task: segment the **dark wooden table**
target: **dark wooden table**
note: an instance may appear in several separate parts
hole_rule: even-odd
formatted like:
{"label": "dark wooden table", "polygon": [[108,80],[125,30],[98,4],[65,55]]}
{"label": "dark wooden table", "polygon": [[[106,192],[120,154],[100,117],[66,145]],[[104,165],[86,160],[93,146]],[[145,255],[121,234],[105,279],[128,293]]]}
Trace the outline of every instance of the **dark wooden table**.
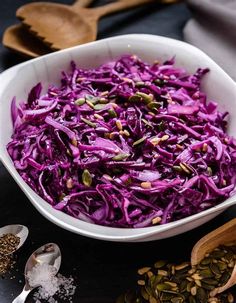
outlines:
{"label": "dark wooden table", "polygon": [[[8,173],[0,163],[0,226],[8,224],[20,223],[28,226],[30,233],[27,241],[23,248],[18,252],[16,270],[12,272],[13,279],[7,278],[0,280],[0,303],[10,303],[13,299],[22,289],[24,278],[23,273],[25,262],[34,249],[48,242],[55,242],[61,247],[63,259],[62,260],[61,273],[66,276],[72,275],[77,280],[77,290],[73,300],[74,303],[112,303],[118,295],[127,289],[135,287],[136,272],[139,267],[152,264],[156,260],[160,258],[169,258],[173,260],[184,259],[189,259],[192,246],[200,237],[234,217],[236,213],[236,208],[233,207],[207,224],[182,235],[167,239],[148,243],[130,244],[105,242],[92,239],[73,234],[54,225],[41,216],[27,199]],[[155,4],[145,8],[140,8],[104,18],[99,25],[98,39],[115,35],[129,33],[149,33],[182,39],[182,30],[185,23],[190,18],[190,14],[184,3],[167,7],[159,6]],[[8,26],[16,22],[15,11],[17,7],[31,1],[23,0],[0,0],[0,27],[1,33]],[[24,60],[19,56],[7,50],[1,44],[0,49],[0,67],[1,71]],[[96,4],[101,4],[109,1],[97,1]],[[33,302],[30,296],[26,302]],[[59,1],[66,4],[71,1]]]}

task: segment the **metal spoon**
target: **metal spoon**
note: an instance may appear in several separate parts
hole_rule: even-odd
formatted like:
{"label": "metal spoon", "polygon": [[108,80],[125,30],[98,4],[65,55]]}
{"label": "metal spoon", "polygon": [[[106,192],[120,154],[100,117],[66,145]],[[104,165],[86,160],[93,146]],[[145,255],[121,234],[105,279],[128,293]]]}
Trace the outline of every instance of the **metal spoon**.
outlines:
{"label": "metal spoon", "polygon": [[12,234],[20,238],[20,241],[18,245],[15,250],[11,252],[8,254],[7,255],[11,254],[20,248],[24,243],[28,236],[29,232],[27,227],[23,225],[16,224],[14,225],[8,225],[0,228],[0,237],[6,234]]}
{"label": "metal spoon", "polygon": [[[197,265],[204,258],[205,254],[210,252],[220,245],[232,243],[236,243],[236,218],[235,218],[218,228],[209,233],[199,240],[194,246],[191,253],[191,265]],[[221,293],[236,284],[236,265],[235,265],[229,279],[225,284],[220,287],[216,288],[212,291],[211,290],[211,295],[214,296],[218,293]]]}
{"label": "metal spoon", "polygon": [[32,253],[32,254],[29,258],[26,264],[24,273],[25,275],[25,285],[22,292],[21,293],[18,297],[16,297],[12,303],[21,303],[25,302],[26,299],[29,294],[35,287],[30,286],[29,282],[27,278],[28,273],[32,270],[35,265],[40,264],[45,264],[45,263],[52,266],[56,268],[56,273],[58,272],[61,264],[61,253],[60,249],[57,244],[51,243],[49,243],[42,246]]}

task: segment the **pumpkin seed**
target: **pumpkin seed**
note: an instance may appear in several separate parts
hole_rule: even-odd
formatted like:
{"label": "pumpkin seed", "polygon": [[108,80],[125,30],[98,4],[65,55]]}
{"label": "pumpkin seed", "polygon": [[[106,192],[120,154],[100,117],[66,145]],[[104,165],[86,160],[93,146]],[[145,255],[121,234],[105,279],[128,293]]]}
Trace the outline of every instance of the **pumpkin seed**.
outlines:
{"label": "pumpkin seed", "polygon": [[197,303],[196,299],[192,296],[190,296],[188,300],[189,300],[189,303]]}
{"label": "pumpkin seed", "polygon": [[80,98],[76,100],[75,99],[75,104],[79,106],[82,106],[85,102],[85,98]]}
{"label": "pumpkin seed", "polygon": [[149,299],[149,303],[158,303],[156,299],[154,297],[150,296]]}
{"label": "pumpkin seed", "polygon": [[90,108],[94,109],[94,105],[91,101],[87,100],[86,99],[86,103]]}
{"label": "pumpkin seed", "polygon": [[121,153],[117,155],[112,158],[113,161],[121,161],[125,159],[130,155],[126,154],[123,154]]}
{"label": "pumpkin seed", "polygon": [[95,106],[94,104],[94,109],[97,110],[101,110],[105,108],[106,106],[106,104],[96,104]]}
{"label": "pumpkin seed", "polygon": [[153,102],[149,102],[147,105],[148,109],[153,110],[159,109],[161,106],[162,105],[158,102],[152,101]]}
{"label": "pumpkin seed", "polygon": [[142,143],[146,140],[146,137],[143,137],[133,143],[133,146],[136,146]]}
{"label": "pumpkin seed", "polygon": [[187,262],[185,262],[179,265],[175,266],[175,269],[178,271],[184,269],[189,266],[189,263]]}
{"label": "pumpkin seed", "polygon": [[146,300],[150,299],[149,298],[149,295],[144,287],[142,287],[140,291],[142,297]]}
{"label": "pumpkin seed", "polygon": [[151,268],[152,267],[144,267],[140,269],[139,268],[138,273],[139,275],[143,275],[148,272]]}
{"label": "pumpkin seed", "polygon": [[213,285],[207,284],[203,282],[202,283],[202,288],[204,288],[206,290],[212,290],[216,287]]}
{"label": "pumpkin seed", "polygon": [[224,250],[215,250],[211,253],[211,257],[217,259],[219,259],[225,256],[225,254]]}
{"label": "pumpkin seed", "polygon": [[181,297],[175,297],[171,299],[171,303],[183,303],[184,301],[185,300]]}
{"label": "pumpkin seed", "polygon": [[92,177],[90,173],[86,168],[83,172],[82,176],[82,180],[84,185],[90,187],[92,183]]}
{"label": "pumpkin seed", "polygon": [[82,121],[88,125],[94,128],[96,128],[96,123],[94,123],[87,119],[83,118],[81,118]]}
{"label": "pumpkin seed", "polygon": [[112,109],[108,109],[109,116],[112,118],[116,118],[117,117],[117,113]]}
{"label": "pumpkin seed", "polygon": [[137,281],[138,285],[140,285],[144,286],[145,285],[145,281],[143,280],[139,280]]}
{"label": "pumpkin seed", "polygon": [[224,285],[229,279],[231,275],[229,272],[225,271],[224,271],[219,281],[220,285]]}
{"label": "pumpkin seed", "polygon": [[206,284],[213,285],[217,285],[218,283],[219,282],[215,280],[210,278],[205,278],[201,280],[203,281],[201,282],[204,282]]}
{"label": "pumpkin seed", "polygon": [[148,104],[153,101],[153,95],[150,94],[150,95],[147,94],[142,92],[138,92],[137,91],[136,96],[141,97],[141,100],[143,100],[145,104]]}
{"label": "pumpkin seed", "polygon": [[210,265],[210,268],[213,274],[217,275],[221,275],[221,272],[217,264],[213,263]]}
{"label": "pumpkin seed", "polygon": [[212,259],[210,258],[204,258],[201,262],[200,264],[205,265],[207,265],[211,263]]}
{"label": "pumpkin seed", "polygon": [[156,287],[158,291],[169,290],[171,289],[171,286],[167,284],[163,283],[160,283],[159,285],[158,283]]}
{"label": "pumpkin seed", "polygon": [[203,278],[212,278],[214,276],[211,270],[209,269],[211,268],[206,268],[208,269],[204,269],[199,271],[199,275]]}
{"label": "pumpkin seed", "polygon": [[[191,267],[189,262],[185,262],[176,265],[163,260],[159,260],[154,264],[154,268],[148,267],[141,268],[138,272],[143,278],[138,281],[140,297],[136,293],[136,299],[130,302],[135,303],[139,302],[142,303],[146,302],[157,303],[205,303],[209,302],[222,303],[234,303],[234,297],[229,293],[216,295],[216,288],[217,288],[225,284],[229,278],[236,261],[236,244],[235,246],[235,252],[230,246],[222,246],[217,248],[211,252],[206,254],[202,261],[198,265]],[[125,303],[128,301],[120,301],[119,303]]]}
{"label": "pumpkin seed", "polygon": [[206,291],[202,288],[198,288],[197,291],[196,295],[197,301],[199,303],[203,303],[207,302],[207,300],[208,296]]}

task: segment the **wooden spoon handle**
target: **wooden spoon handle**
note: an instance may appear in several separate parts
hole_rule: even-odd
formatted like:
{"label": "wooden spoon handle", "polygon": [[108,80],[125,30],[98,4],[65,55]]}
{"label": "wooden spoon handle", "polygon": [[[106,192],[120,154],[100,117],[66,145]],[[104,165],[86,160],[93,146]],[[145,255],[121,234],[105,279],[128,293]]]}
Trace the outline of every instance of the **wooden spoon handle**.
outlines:
{"label": "wooden spoon handle", "polygon": [[87,7],[88,7],[92,4],[94,0],[76,0],[74,4],[71,6],[76,7],[81,7],[79,8],[84,7],[82,8]]}
{"label": "wooden spoon handle", "polygon": [[90,8],[91,15],[93,18],[98,19],[106,15],[114,13],[120,11],[135,7],[143,4],[150,3],[155,1],[157,0],[130,0],[126,1],[119,1],[107,4],[107,5],[102,6],[91,9]]}

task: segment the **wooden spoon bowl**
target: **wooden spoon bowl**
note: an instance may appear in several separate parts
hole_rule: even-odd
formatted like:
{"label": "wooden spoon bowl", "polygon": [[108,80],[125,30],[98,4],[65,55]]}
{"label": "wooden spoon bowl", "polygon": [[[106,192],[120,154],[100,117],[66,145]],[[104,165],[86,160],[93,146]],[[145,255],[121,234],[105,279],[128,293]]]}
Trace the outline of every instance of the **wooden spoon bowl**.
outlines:
{"label": "wooden spoon bowl", "polygon": [[[39,39],[29,31],[28,31],[26,27],[21,24],[16,24],[7,28],[4,32],[2,42],[4,46],[27,57],[37,57],[51,52],[52,50],[44,44],[42,40]],[[88,7],[95,0],[77,0],[75,5],[82,7]]]}
{"label": "wooden spoon bowl", "polygon": [[[128,1],[118,1],[99,7],[87,9],[88,8],[82,8],[77,2],[72,6],[53,3],[40,2],[27,4],[19,8],[16,13],[17,17],[26,25],[29,27],[32,32],[40,38],[54,50],[66,48],[85,43],[90,42],[95,40],[97,35],[97,22],[101,17],[112,13],[155,1],[156,0],[130,0]],[[177,2],[175,0],[168,0],[167,2]],[[158,2],[166,2],[165,0]]]}
{"label": "wooden spoon bowl", "polygon": [[[222,226],[211,232],[199,240],[195,245],[192,250],[191,257],[191,265],[197,265],[204,258],[205,254],[209,253],[220,245],[232,243],[236,243],[236,217]],[[236,266],[235,264],[230,278],[225,285],[214,289],[211,293],[212,296],[214,296],[218,293],[221,293],[236,284]]]}

